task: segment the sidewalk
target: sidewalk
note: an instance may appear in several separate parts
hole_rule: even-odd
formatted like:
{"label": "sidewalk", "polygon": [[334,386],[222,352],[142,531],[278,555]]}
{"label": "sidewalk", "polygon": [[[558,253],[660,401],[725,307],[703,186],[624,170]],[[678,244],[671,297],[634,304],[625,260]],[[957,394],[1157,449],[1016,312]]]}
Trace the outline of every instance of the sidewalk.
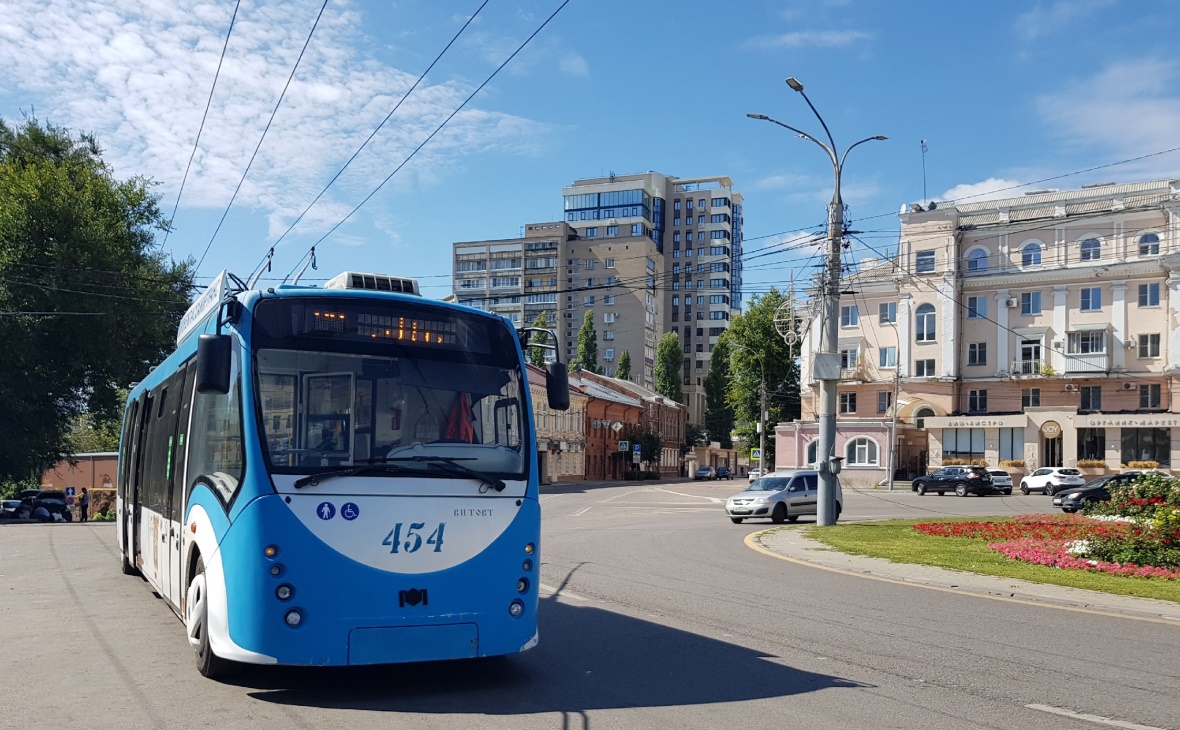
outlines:
{"label": "sidewalk", "polygon": [[751,548],[815,567],[865,578],[926,587],[931,589],[970,594],[1017,603],[1045,605],[1073,611],[1126,617],[1166,624],[1180,628],[1180,604],[1163,600],[1116,595],[1081,589],[968,573],[930,566],[895,563],[885,559],[841,553],[803,535],[804,527],[785,527],[751,534],[745,541]]}

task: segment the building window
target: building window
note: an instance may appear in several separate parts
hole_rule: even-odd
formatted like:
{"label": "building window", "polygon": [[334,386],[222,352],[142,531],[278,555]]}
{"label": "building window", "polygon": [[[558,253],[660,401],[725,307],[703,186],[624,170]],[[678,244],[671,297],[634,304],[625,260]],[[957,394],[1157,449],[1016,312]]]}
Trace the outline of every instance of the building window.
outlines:
{"label": "building window", "polygon": [[879,324],[885,324],[896,323],[897,311],[897,302],[879,303]]}
{"label": "building window", "polygon": [[1022,408],[1036,407],[1040,407],[1040,397],[1041,393],[1039,388],[1023,388],[1021,391]]}
{"label": "building window", "polygon": [[615,299],[614,295],[603,296],[603,303],[606,305],[612,305],[615,303]]}
{"label": "building window", "polygon": [[879,347],[879,367],[884,368],[895,368],[897,363],[897,350],[896,346]]}
{"label": "building window", "polygon": [[1022,267],[1027,267],[1040,266],[1042,261],[1042,251],[1041,246],[1037,243],[1028,243],[1021,251],[1021,263]]}
{"label": "building window", "polygon": [[983,272],[987,270],[988,262],[988,252],[983,249],[975,249],[968,254],[967,269],[970,272]]}
{"label": "building window", "polygon": [[1138,285],[1138,303],[1140,307],[1152,307],[1159,306],[1160,302],[1160,285],[1158,283],[1142,284]]}
{"label": "building window", "polygon": [[1021,295],[1021,311],[1023,315],[1035,315],[1041,313],[1041,292],[1023,292]]}
{"label": "building window", "polygon": [[1161,467],[1170,467],[1171,436],[1169,428],[1122,428],[1121,433],[1121,459],[1124,464],[1134,461],[1157,461]]}
{"label": "building window", "polygon": [[840,413],[845,414],[854,414],[856,411],[856,398],[857,394],[854,392],[841,392],[839,395],[839,403]]}
{"label": "building window", "polygon": [[611,330],[606,330],[603,334],[603,339],[608,341],[615,340],[615,331]]}
{"label": "building window", "polygon": [[1099,311],[1102,306],[1101,287],[1088,287],[1081,290],[1081,311]]}
{"label": "building window", "polygon": [[967,318],[985,318],[987,315],[987,297],[983,296],[973,296],[967,298]]}
{"label": "building window", "polygon": [[586,229],[586,236],[592,238],[598,236],[598,227],[590,227]]}
{"label": "building window", "polygon": [[973,413],[982,413],[987,411],[987,389],[971,389],[968,395],[968,412]]}
{"label": "building window", "polygon": [[858,314],[858,307],[854,305],[852,306],[841,306],[841,316],[840,327],[853,327],[857,326],[859,321]]}
{"label": "building window", "polygon": [[1159,244],[1160,240],[1158,235],[1153,233],[1149,233],[1140,237],[1139,242],[1139,255],[1143,256],[1152,255],[1158,255],[1160,251]]}
{"label": "building window", "polygon": [[858,348],[855,346],[840,349],[841,367],[845,369],[855,368],[857,364],[858,354]]}
{"label": "building window", "polygon": [[850,466],[878,466],[878,445],[871,439],[863,436],[849,441],[846,446],[846,464]]}
{"label": "building window", "polygon": [[1002,461],[1013,460],[1024,460],[1024,428],[1018,427],[1016,428],[999,428],[999,459]]}
{"label": "building window", "polygon": [[818,440],[813,440],[806,445],[806,464],[810,466],[816,464],[818,460],[817,456],[818,446]]}
{"label": "building window", "polygon": [[584,306],[593,306],[595,302],[595,297],[592,295],[588,295],[584,297]]}
{"label": "building window", "polygon": [[1077,432],[1077,456],[1078,460],[1087,459],[1096,459],[1105,461],[1105,440],[1105,428],[1080,428]]}
{"label": "building window", "polygon": [[1160,351],[1161,335],[1157,333],[1153,334],[1140,334],[1138,337],[1138,358],[1156,358],[1160,357]]}
{"label": "building window", "polygon": [[1067,346],[1068,354],[1098,354],[1105,353],[1105,332],[1098,330],[1071,332],[1067,334]]}
{"label": "building window", "polygon": [[1101,411],[1101,386],[1081,386],[1080,391],[1079,411]]}
{"label": "building window", "polygon": [[972,343],[968,345],[968,366],[982,366],[987,364],[987,343]]}
{"label": "building window", "polygon": [[1100,259],[1101,253],[1101,244],[1099,240],[1091,238],[1082,241],[1080,245],[1080,257],[1082,261],[1092,261]]}
{"label": "building window", "polygon": [[893,391],[879,391],[877,394],[877,412],[881,414],[887,413],[892,404]]}
{"label": "building window", "polygon": [[915,272],[920,274],[925,273],[933,273],[935,270],[935,251],[920,251],[915,254]]}
{"label": "building window", "polygon": [[984,458],[984,428],[971,428],[953,429],[943,428],[942,432],[943,436],[943,455],[944,461],[949,458],[975,462]]}
{"label": "building window", "polygon": [[915,377],[935,377],[935,359],[924,359],[915,361]]}
{"label": "building window", "polygon": [[618,225],[609,225],[607,228],[607,237],[613,237],[618,235]]}
{"label": "building window", "polygon": [[603,316],[603,324],[613,324],[616,320],[616,314],[611,312],[606,312]]}
{"label": "building window", "polygon": [[1143,384],[1139,386],[1139,409],[1159,409],[1161,406],[1161,388],[1160,384]]}
{"label": "building window", "polygon": [[920,429],[925,429],[925,418],[935,416],[935,414],[933,410],[927,407],[924,407],[917,410],[914,415],[915,426]]}
{"label": "building window", "polygon": [[935,340],[936,329],[935,326],[935,309],[933,305],[929,304],[923,304],[917,308],[915,318],[916,342],[931,342]]}

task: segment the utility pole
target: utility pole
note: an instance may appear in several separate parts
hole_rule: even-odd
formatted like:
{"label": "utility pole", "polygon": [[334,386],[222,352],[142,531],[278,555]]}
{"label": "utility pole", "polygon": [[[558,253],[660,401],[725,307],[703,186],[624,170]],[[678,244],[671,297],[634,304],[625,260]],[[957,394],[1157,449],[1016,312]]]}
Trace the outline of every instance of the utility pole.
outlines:
{"label": "utility pole", "polygon": [[840,377],[840,358],[838,352],[838,341],[841,263],[844,233],[844,206],[841,195],[841,179],[843,164],[852,149],[868,141],[888,139],[881,135],[865,138],[851,145],[840,155],[833,137],[825,122],[805,93],[802,83],[792,76],[785,80],[790,88],[801,95],[822,126],[828,139],[826,143],[803,131],[762,114],[746,114],[751,118],[773,122],[816,144],[826,152],[832,165],[834,180],[833,198],[829,206],[827,230],[828,260],[821,281],[821,334],[820,347],[813,360],[813,375],[821,384],[818,419],[819,433],[817,457],[819,474],[817,516],[817,525],[835,525],[837,476],[842,458],[835,453],[836,429],[837,383]]}

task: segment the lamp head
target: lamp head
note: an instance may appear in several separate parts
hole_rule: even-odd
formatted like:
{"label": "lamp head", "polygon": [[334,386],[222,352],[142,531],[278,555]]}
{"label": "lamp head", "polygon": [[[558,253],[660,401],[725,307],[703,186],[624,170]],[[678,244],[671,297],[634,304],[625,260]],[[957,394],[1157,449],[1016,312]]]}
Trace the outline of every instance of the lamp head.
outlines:
{"label": "lamp head", "polygon": [[889,140],[888,139],[888,137],[883,135],[877,135],[871,138],[874,140],[881,141]]}
{"label": "lamp head", "polygon": [[788,77],[786,80],[787,85],[793,90],[797,92],[803,92],[803,84],[793,77]]}
{"label": "lamp head", "polygon": [[769,119],[766,115],[762,114],[748,113],[746,116],[753,119],[762,120],[767,120]]}

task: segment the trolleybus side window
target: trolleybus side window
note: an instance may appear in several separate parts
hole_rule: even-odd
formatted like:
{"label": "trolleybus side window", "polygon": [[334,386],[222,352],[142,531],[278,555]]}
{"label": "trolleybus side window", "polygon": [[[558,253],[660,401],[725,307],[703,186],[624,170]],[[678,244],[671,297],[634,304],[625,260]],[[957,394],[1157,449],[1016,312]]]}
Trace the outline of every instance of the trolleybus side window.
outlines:
{"label": "trolleybus side window", "polygon": [[175,377],[182,379],[176,383],[176,390],[180,398],[176,435],[170,479],[171,494],[169,504],[169,516],[174,521],[184,520],[185,473],[190,410],[195,382],[195,360],[190,360],[187,369],[182,369]]}
{"label": "trolleybus side window", "polygon": [[197,394],[193,405],[192,430],[189,436],[188,467],[187,478],[190,486],[199,478],[209,483],[227,504],[238,489],[244,470],[244,455],[242,438],[241,377],[241,364],[239,352],[235,346],[232,356],[230,389],[227,394]]}
{"label": "trolleybus side window", "polygon": [[126,416],[120,445],[119,480],[118,486],[119,494],[126,500],[129,496],[128,488],[130,475],[132,474],[132,461],[135,455],[134,440],[136,432],[135,428],[140,401],[137,399],[130,404]]}

